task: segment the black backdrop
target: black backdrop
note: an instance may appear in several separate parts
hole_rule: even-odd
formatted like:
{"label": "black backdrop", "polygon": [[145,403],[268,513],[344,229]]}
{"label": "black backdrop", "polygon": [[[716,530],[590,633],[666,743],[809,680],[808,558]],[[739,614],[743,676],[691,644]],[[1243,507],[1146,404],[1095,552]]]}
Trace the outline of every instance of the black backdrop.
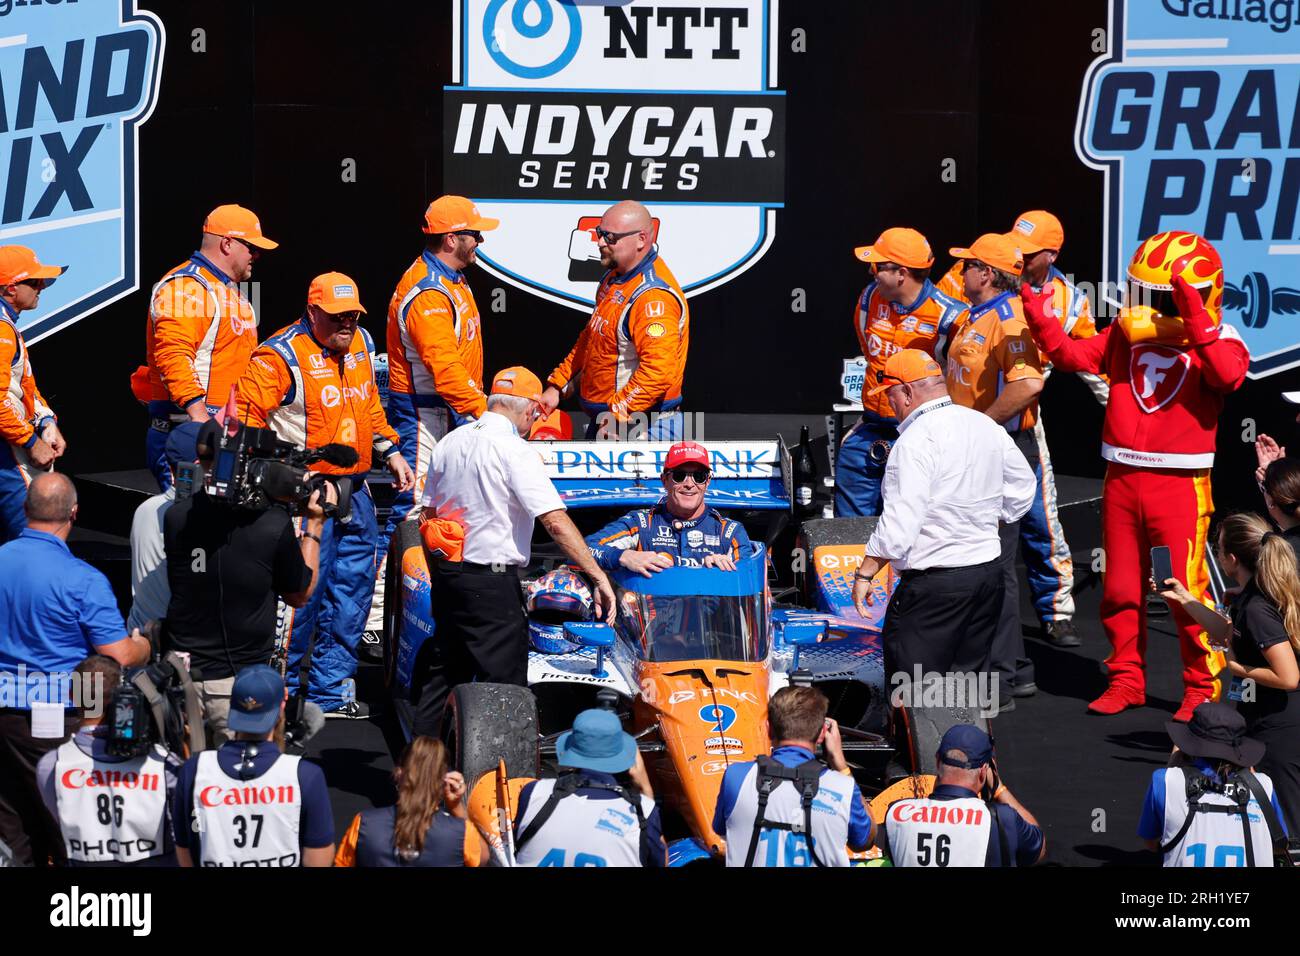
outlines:
{"label": "black backdrop", "polygon": [[[1082,280],[1099,278],[1102,179],[1074,156],[1073,135],[1082,77],[1093,57],[1093,30],[1107,25],[1105,0],[1033,5],[1002,0],[846,0],[794,3],[781,4],[781,83],[788,91],[786,207],[778,213],[776,241],[759,266],[692,301],[692,344],[684,395],[694,411],[823,414],[837,398],[840,359],[858,353],[849,316],[866,272],[850,251],[892,224],[919,227],[941,251],[988,231],[1003,231],[1024,208],[1047,208],[1061,216],[1068,236],[1059,265]],[[450,78],[450,0],[324,6],[300,1],[146,2],[166,23],[167,41],[158,106],[140,134],[141,282],[145,288],[195,248],[203,216],[218,203],[237,202],[254,209],[281,247],[258,262],[260,331],[265,335],[298,316],[311,276],[335,268],[358,279],[376,341],[383,342],[383,316],[392,287],[420,247],[419,219],[428,199],[458,186],[442,180],[441,87]],[[42,389],[61,415],[71,447],[64,468],[75,473],[140,467],[146,415],[129,393],[128,374],[143,361],[146,291],[139,291],[37,344],[31,352]],[[507,286],[504,314],[488,309],[497,282],[483,271],[469,277],[484,314],[487,368],[524,364],[543,374],[566,351],[584,321],[580,314]],[[1221,425],[1216,477],[1219,505],[1256,506],[1250,479],[1254,453],[1240,438],[1247,416],[1283,441],[1300,437],[1277,392],[1300,383],[1296,371],[1248,384],[1229,401]],[[1054,458],[1061,472],[1099,476],[1100,410],[1077,378],[1060,375],[1050,381],[1044,402]],[[795,288],[806,290],[807,312],[790,312]],[[790,50],[795,28],[805,30],[806,53]],[[342,181],[345,159],[356,162],[356,182]],[[940,177],[946,159],[956,161],[954,183]],[[194,52],[194,30],[204,30],[205,52]]]}

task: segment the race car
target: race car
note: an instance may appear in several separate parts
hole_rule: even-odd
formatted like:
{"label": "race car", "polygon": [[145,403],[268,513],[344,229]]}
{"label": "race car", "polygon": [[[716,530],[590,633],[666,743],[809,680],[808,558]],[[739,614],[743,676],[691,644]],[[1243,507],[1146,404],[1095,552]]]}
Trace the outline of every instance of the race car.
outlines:
{"label": "race car", "polygon": [[[888,781],[887,766],[895,751],[880,637],[884,610],[894,583],[887,567],[873,581],[873,617],[863,618],[851,607],[851,580],[873,519],[838,519],[806,523],[789,562],[807,583],[773,595],[773,580],[779,583],[772,548],[789,524],[789,453],[780,439],[769,442],[709,442],[712,473],[705,502],[746,524],[754,543],[735,571],[677,566],[647,577],[620,570],[611,574],[618,606],[614,624],[575,620],[563,625],[563,639],[552,644],[534,641],[528,664],[528,688],[482,683],[460,685],[448,699],[442,736],[473,790],[471,807],[505,799],[506,782],[491,775],[504,762],[503,778],[536,778],[555,754],[555,740],[582,710],[602,704],[618,711],[628,732],[636,738],[663,805],[675,866],[723,853],[723,842],[710,825],[725,768],[770,751],[766,712],[768,695],[795,680],[817,686],[827,695],[864,794],[877,794]],[[662,496],[659,477],[670,442],[533,442],[571,515],[585,533],[602,526],[614,512],[652,505]],[[409,692],[422,658],[437,640],[430,601],[428,561],[414,521],[402,523],[390,544],[388,594],[401,596],[385,608],[384,657],[389,686],[404,728],[409,728]],[[931,753],[947,721],[920,729],[908,724],[908,758],[915,766]],[[538,542],[524,588],[559,564],[558,552]],[[498,851],[502,850],[495,810],[479,821]],[[787,602],[802,590],[805,607]]]}

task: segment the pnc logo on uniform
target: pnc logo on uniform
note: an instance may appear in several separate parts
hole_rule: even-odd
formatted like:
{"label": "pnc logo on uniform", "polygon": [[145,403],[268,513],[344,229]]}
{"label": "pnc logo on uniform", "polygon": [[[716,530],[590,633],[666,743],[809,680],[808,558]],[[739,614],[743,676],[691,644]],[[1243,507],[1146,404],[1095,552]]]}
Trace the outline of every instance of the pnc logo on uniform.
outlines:
{"label": "pnc logo on uniform", "polygon": [[339,388],[333,385],[323,387],[320,393],[320,400],[323,406],[327,408],[333,408],[339,405],[342,396]]}

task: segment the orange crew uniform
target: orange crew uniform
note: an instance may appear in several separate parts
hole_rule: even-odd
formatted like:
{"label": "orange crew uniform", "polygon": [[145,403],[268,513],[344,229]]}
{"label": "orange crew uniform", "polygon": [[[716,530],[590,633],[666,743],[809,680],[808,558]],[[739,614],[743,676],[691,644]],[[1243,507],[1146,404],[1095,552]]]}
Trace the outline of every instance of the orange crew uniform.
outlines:
{"label": "orange crew uniform", "polygon": [[41,394],[36,384],[26,346],[18,326],[18,313],[0,299],[0,438],[4,439],[0,447],[0,543],[18,537],[26,525],[24,505],[32,467],[28,450],[37,440],[45,426],[55,421],[55,415]]}
{"label": "orange crew uniform", "polygon": [[602,413],[610,413],[617,422],[625,422],[635,413],[659,412],[662,431],[657,435],[652,425],[650,437],[673,438],[672,430],[680,424],[680,418],[666,415],[679,409],[689,340],[689,306],[679,284],[655,248],[634,268],[622,276],[608,271],[598,287],[594,311],[570,353],[548,376],[548,383],[562,390],[581,375],[580,397],[583,408],[592,418],[586,437],[594,437]]}
{"label": "orange crew uniform", "polygon": [[[968,319],[953,335],[947,351],[946,379],[949,393],[955,403],[983,412],[992,406],[1007,385],[1021,380],[1043,380],[1042,360],[1025,320],[1018,295],[1007,290],[980,306],[972,306]],[[1011,433],[1033,428],[1037,420],[1037,402],[1036,398],[1018,415],[1003,424]]]}

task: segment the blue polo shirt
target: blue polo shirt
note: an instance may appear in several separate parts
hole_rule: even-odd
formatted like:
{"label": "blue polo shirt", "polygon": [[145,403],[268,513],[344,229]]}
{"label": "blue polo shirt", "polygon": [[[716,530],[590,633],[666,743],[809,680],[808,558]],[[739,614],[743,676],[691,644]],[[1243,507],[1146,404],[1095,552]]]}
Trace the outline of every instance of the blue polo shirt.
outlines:
{"label": "blue polo shirt", "polygon": [[[31,701],[70,703],[68,674],[87,656],[126,638],[126,627],[107,579],[89,564],[73,556],[64,541],[55,535],[27,528],[18,537],[0,547],[0,708],[30,709]],[[59,675],[53,679],[35,675]]]}

